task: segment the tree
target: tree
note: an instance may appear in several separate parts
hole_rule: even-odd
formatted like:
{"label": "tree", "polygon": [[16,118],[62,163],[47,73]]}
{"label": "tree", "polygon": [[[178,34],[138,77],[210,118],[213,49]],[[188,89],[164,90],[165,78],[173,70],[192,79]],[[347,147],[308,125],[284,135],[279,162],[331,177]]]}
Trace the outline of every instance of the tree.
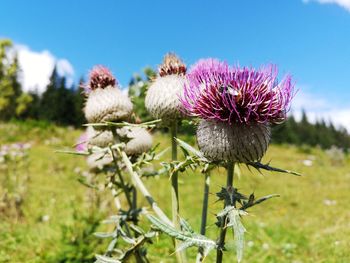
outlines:
{"label": "tree", "polygon": [[19,68],[17,54],[10,56],[9,51],[12,47],[12,42],[9,40],[0,40],[0,119],[4,120],[8,120],[14,117],[20,116],[25,112],[32,100],[29,94],[23,92],[20,84],[18,81],[18,76]]}
{"label": "tree", "polygon": [[58,92],[57,91],[59,87],[60,83],[60,76],[58,75],[56,67],[53,70],[52,74],[51,74],[49,83],[44,93],[42,94],[40,106],[39,118],[45,120],[54,122],[57,118],[57,113],[59,110]]}

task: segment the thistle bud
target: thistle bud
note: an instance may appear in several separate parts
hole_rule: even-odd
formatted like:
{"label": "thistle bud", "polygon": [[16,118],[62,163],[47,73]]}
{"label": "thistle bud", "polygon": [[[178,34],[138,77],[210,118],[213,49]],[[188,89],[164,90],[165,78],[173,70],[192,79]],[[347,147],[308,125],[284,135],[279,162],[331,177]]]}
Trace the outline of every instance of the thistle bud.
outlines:
{"label": "thistle bud", "polygon": [[163,125],[167,126],[176,119],[180,119],[184,117],[182,105],[179,98],[183,91],[186,81],[185,72],[186,74],[186,65],[174,54],[167,54],[164,58],[163,64],[158,69],[159,73],[158,77],[153,82],[149,88],[145,100],[145,106],[152,116],[157,119],[162,119]]}
{"label": "thistle bud", "polygon": [[130,115],[132,111],[132,104],[130,100],[117,86],[117,82],[109,70],[101,66],[97,66],[91,71],[90,76],[89,84],[87,88],[88,92],[88,98],[84,110],[86,119],[91,123],[98,123],[106,121],[119,121],[127,119]]}
{"label": "thistle bud", "polygon": [[216,161],[225,160],[242,163],[245,163],[262,160],[261,159],[267,150],[270,138],[270,129],[267,124],[255,123],[249,125],[242,123],[230,124],[213,120],[201,120],[197,130],[197,142],[201,151],[209,160]]}
{"label": "thistle bud", "polygon": [[130,156],[133,155],[138,155],[144,152],[147,152],[152,146],[152,137],[149,132],[145,129],[140,127],[125,127],[117,131],[119,136],[126,139],[127,141],[124,150],[126,154]]}
{"label": "thistle bud", "polygon": [[110,144],[112,144],[116,143],[112,133],[110,130],[95,130],[93,127],[89,126],[86,131],[88,139],[88,145],[91,146],[106,147]]}

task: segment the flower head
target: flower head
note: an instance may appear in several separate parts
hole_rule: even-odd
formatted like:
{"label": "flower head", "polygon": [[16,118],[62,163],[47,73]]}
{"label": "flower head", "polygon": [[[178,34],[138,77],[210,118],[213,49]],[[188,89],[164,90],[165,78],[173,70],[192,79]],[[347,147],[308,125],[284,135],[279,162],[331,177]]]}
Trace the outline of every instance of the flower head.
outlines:
{"label": "flower head", "polygon": [[279,83],[277,79],[277,70],[276,66],[272,65],[258,69],[243,67],[229,67],[227,63],[212,59],[200,60],[193,68],[188,75],[188,83],[185,87],[183,96],[181,100],[188,114],[206,119],[216,120],[229,123],[244,123],[248,124],[252,122],[265,123],[278,123],[285,120],[293,94],[294,85],[289,74]]}
{"label": "flower head", "polygon": [[76,151],[79,152],[83,152],[87,150],[88,134],[85,132],[81,134],[77,141],[77,143],[75,147]]}
{"label": "flower head", "polygon": [[130,115],[132,111],[132,104],[129,98],[118,88],[116,79],[106,67],[102,66],[96,66],[91,70],[90,75],[89,84],[85,88],[86,92],[88,96],[84,110],[86,119],[91,123],[101,122],[108,121],[118,121],[127,119]]}
{"label": "flower head", "polygon": [[115,87],[118,83],[115,77],[114,77],[109,69],[101,65],[96,65],[90,72],[89,79],[89,83],[84,85],[84,83],[82,86],[85,90],[86,93],[88,93],[92,90],[95,90],[99,88],[103,89],[109,86]]}
{"label": "flower head", "polygon": [[158,119],[162,119],[162,125],[167,126],[171,125],[176,119],[182,119],[184,116],[184,110],[180,101],[179,98],[183,92],[184,87],[187,80],[185,75],[186,71],[186,65],[174,54],[166,54],[163,63],[159,68],[159,74],[155,80],[153,81],[148,89],[145,99],[145,104],[146,108],[153,117]]}

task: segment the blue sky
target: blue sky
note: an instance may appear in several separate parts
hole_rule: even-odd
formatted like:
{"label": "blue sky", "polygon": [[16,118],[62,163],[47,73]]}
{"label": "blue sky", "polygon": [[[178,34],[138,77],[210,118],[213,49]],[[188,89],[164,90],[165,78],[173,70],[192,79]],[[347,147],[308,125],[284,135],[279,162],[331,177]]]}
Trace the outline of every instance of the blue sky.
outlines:
{"label": "blue sky", "polygon": [[[288,73],[292,74],[300,90],[295,103],[295,112],[304,107],[314,117],[330,117],[336,122],[350,127],[350,0],[254,0],[237,1],[229,0],[205,1],[159,1],[76,1],[13,0],[3,2],[0,20],[0,37],[11,38],[20,49],[24,49],[30,54],[51,56],[51,61],[60,62],[62,72],[66,72],[75,80],[86,74],[94,64],[104,64],[110,68],[123,86],[126,86],[132,74],[140,71],[147,65],[156,67],[166,52],[173,51],[180,55],[189,66],[202,57],[214,57],[233,63],[256,66],[268,63],[274,63],[278,65],[281,75]],[[41,67],[35,62],[37,57],[28,55],[30,76],[38,76],[50,67]]]}

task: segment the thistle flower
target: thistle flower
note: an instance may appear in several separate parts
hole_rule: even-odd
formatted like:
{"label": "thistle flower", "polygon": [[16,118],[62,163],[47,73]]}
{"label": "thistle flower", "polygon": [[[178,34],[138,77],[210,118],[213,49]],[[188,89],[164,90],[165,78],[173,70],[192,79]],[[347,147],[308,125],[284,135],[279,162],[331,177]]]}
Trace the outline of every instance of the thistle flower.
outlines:
{"label": "thistle flower", "polygon": [[81,134],[77,141],[77,143],[75,147],[76,151],[79,152],[83,152],[87,150],[87,146],[88,138],[87,132],[85,132]]}
{"label": "thistle flower", "polygon": [[200,60],[193,68],[188,75],[188,83],[185,87],[183,96],[181,100],[188,115],[202,118],[197,131],[197,139],[199,147],[208,158],[214,160],[226,160],[245,163],[260,160],[267,149],[270,136],[269,124],[284,122],[293,94],[293,86],[290,76],[286,76],[281,82],[277,82],[277,68],[272,65],[256,70],[252,68],[229,67],[227,63],[212,59]]}
{"label": "thistle flower", "polygon": [[149,88],[145,100],[145,105],[147,109],[153,117],[162,119],[164,125],[167,126],[176,119],[184,117],[181,101],[179,101],[179,97],[183,91],[184,86],[186,82],[186,65],[174,54],[167,54],[164,58],[163,62],[158,69],[159,75],[153,82]]}
{"label": "thistle flower", "polygon": [[91,123],[95,123],[107,121],[118,121],[127,119],[130,115],[132,111],[132,104],[129,98],[118,88],[116,80],[108,69],[102,66],[97,66],[92,69],[90,75],[89,84],[84,88],[87,92],[88,96],[84,110],[86,119]]}

